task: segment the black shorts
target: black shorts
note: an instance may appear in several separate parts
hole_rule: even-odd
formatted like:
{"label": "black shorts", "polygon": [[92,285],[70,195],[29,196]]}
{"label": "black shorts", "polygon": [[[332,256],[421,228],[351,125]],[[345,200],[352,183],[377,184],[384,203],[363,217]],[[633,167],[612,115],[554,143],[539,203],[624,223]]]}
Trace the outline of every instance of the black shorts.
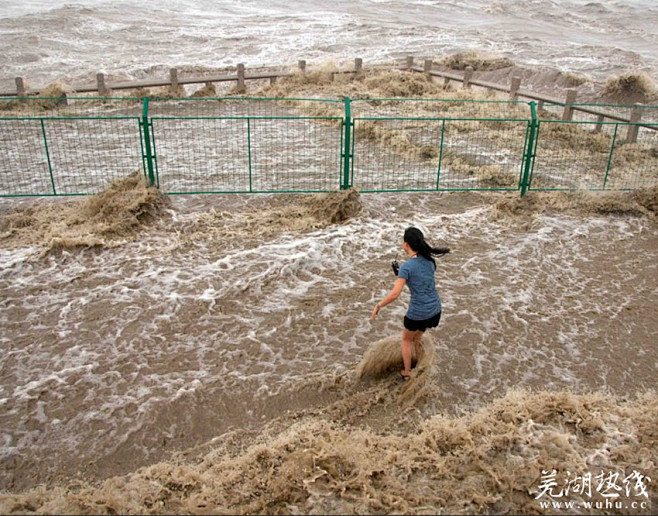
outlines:
{"label": "black shorts", "polygon": [[424,332],[428,328],[433,328],[438,326],[440,321],[441,315],[441,310],[435,315],[429,319],[421,320],[417,320],[409,319],[406,315],[404,318],[404,326],[407,330],[412,331],[420,331]]}

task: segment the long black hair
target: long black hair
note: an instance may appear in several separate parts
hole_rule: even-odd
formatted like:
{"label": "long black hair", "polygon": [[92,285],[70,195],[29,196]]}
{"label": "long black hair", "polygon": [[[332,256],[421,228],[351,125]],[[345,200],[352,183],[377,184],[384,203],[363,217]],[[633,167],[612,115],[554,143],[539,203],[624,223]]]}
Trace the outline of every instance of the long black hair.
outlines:
{"label": "long black hair", "polygon": [[442,255],[450,252],[450,249],[446,247],[431,247],[426,241],[422,232],[417,227],[408,227],[405,231],[403,240],[410,246],[412,250],[416,252],[421,256],[429,260],[433,263],[436,269],[436,263],[432,255]]}

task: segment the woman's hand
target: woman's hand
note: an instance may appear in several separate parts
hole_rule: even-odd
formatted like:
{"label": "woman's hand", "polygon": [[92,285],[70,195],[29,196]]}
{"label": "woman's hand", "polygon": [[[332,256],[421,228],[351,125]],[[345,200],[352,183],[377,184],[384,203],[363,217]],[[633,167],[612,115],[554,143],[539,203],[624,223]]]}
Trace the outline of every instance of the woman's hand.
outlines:
{"label": "woman's hand", "polygon": [[375,319],[378,314],[380,310],[379,304],[377,304],[374,308],[371,314],[371,320],[375,320]]}

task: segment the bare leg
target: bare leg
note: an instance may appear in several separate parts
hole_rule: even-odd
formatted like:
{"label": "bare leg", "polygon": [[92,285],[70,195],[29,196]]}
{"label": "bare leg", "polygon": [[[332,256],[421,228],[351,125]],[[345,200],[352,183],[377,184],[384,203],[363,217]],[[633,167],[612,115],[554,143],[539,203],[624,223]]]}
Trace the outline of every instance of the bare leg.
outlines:
{"label": "bare leg", "polygon": [[402,373],[402,375],[406,376],[410,374],[412,358],[413,342],[418,335],[423,333],[420,331],[411,331],[406,329],[403,329],[401,350],[404,366]]}

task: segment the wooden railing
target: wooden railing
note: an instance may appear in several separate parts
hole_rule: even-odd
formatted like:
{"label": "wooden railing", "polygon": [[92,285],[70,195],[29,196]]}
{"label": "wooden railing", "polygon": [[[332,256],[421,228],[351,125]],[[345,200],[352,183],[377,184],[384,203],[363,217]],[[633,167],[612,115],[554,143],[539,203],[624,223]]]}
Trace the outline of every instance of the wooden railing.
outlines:
{"label": "wooden railing", "polygon": [[[576,104],[577,89],[567,89],[565,100],[521,88],[521,77],[512,77],[509,85],[502,85],[472,78],[474,74],[473,67],[467,67],[461,75],[454,72],[435,70],[433,60],[425,59],[422,67],[415,66],[413,55],[406,58],[406,67],[392,67],[416,73],[423,73],[432,78],[443,78],[445,83],[460,82],[465,89],[474,86],[498,91],[506,94],[512,99],[524,98],[537,101],[540,110],[547,104],[563,107],[561,120],[572,121],[574,112],[581,112],[598,117],[594,132],[600,132],[606,120],[630,124],[626,141],[636,142],[638,128],[642,127],[651,130],[658,130],[658,126],[641,124],[642,113],[648,107],[639,103],[628,107],[629,113],[628,117],[602,110],[593,105]],[[97,73],[96,84],[75,86],[70,89],[76,93],[96,93],[101,96],[107,96],[111,91],[144,88],[167,87],[173,95],[177,94],[179,86],[193,84],[209,84],[221,82],[236,82],[236,93],[246,92],[246,81],[255,80],[269,80],[273,84],[278,78],[290,76],[294,73],[279,70],[261,71],[248,74],[244,64],[238,64],[234,73],[199,77],[179,77],[177,68],[170,69],[169,78],[160,80],[126,81],[106,84],[104,73]],[[16,90],[9,92],[0,92],[0,96],[24,96],[39,95],[40,89],[25,89],[23,77],[15,78]],[[363,62],[361,58],[356,58],[352,69],[331,71],[332,78],[336,74],[353,74],[362,70]],[[306,72],[306,61],[300,60],[297,65],[300,72]]]}
{"label": "wooden railing", "polygon": [[[658,125],[644,125],[640,124],[643,112],[648,106],[638,103],[628,107],[629,117],[624,117],[618,114],[601,110],[592,105],[576,104],[577,96],[577,89],[568,89],[564,101],[558,98],[521,89],[521,78],[517,76],[513,77],[509,86],[473,79],[474,71],[473,67],[467,67],[462,75],[451,72],[435,70],[433,68],[434,64],[432,60],[425,60],[422,68],[414,65],[414,57],[408,56],[405,69],[413,72],[426,74],[431,77],[438,77],[443,78],[446,85],[453,81],[461,83],[465,89],[475,86],[507,93],[510,99],[515,100],[521,97],[537,101],[540,110],[547,104],[563,107],[562,120],[568,121],[572,119],[575,111],[597,116],[597,125],[593,131],[600,132],[606,119],[618,122],[638,125],[628,126],[627,142],[635,142],[637,138],[637,131],[639,127],[657,131]],[[658,106],[654,106],[658,110]]]}
{"label": "wooden railing", "polygon": [[[238,90],[244,90],[246,80],[269,80],[273,84],[278,78],[290,76],[294,73],[279,70],[261,71],[253,73],[247,73],[245,64],[238,64],[234,73],[199,77],[188,77],[182,78],[178,76],[178,70],[174,68],[170,69],[169,79],[115,82],[117,83],[107,84],[103,73],[97,73],[96,78],[96,84],[73,86],[69,89],[75,93],[96,93],[101,96],[106,96],[110,91],[160,87],[168,87],[172,93],[176,93],[180,85],[197,84],[210,84],[220,82],[235,82]],[[20,97],[37,95],[42,91],[38,89],[26,89],[23,77],[15,78],[16,90],[0,92],[0,96],[16,96]],[[362,69],[362,59],[357,57],[354,61],[354,69],[338,70],[330,73],[336,74],[357,73]],[[300,60],[297,65],[300,72],[306,72],[306,61]]]}

